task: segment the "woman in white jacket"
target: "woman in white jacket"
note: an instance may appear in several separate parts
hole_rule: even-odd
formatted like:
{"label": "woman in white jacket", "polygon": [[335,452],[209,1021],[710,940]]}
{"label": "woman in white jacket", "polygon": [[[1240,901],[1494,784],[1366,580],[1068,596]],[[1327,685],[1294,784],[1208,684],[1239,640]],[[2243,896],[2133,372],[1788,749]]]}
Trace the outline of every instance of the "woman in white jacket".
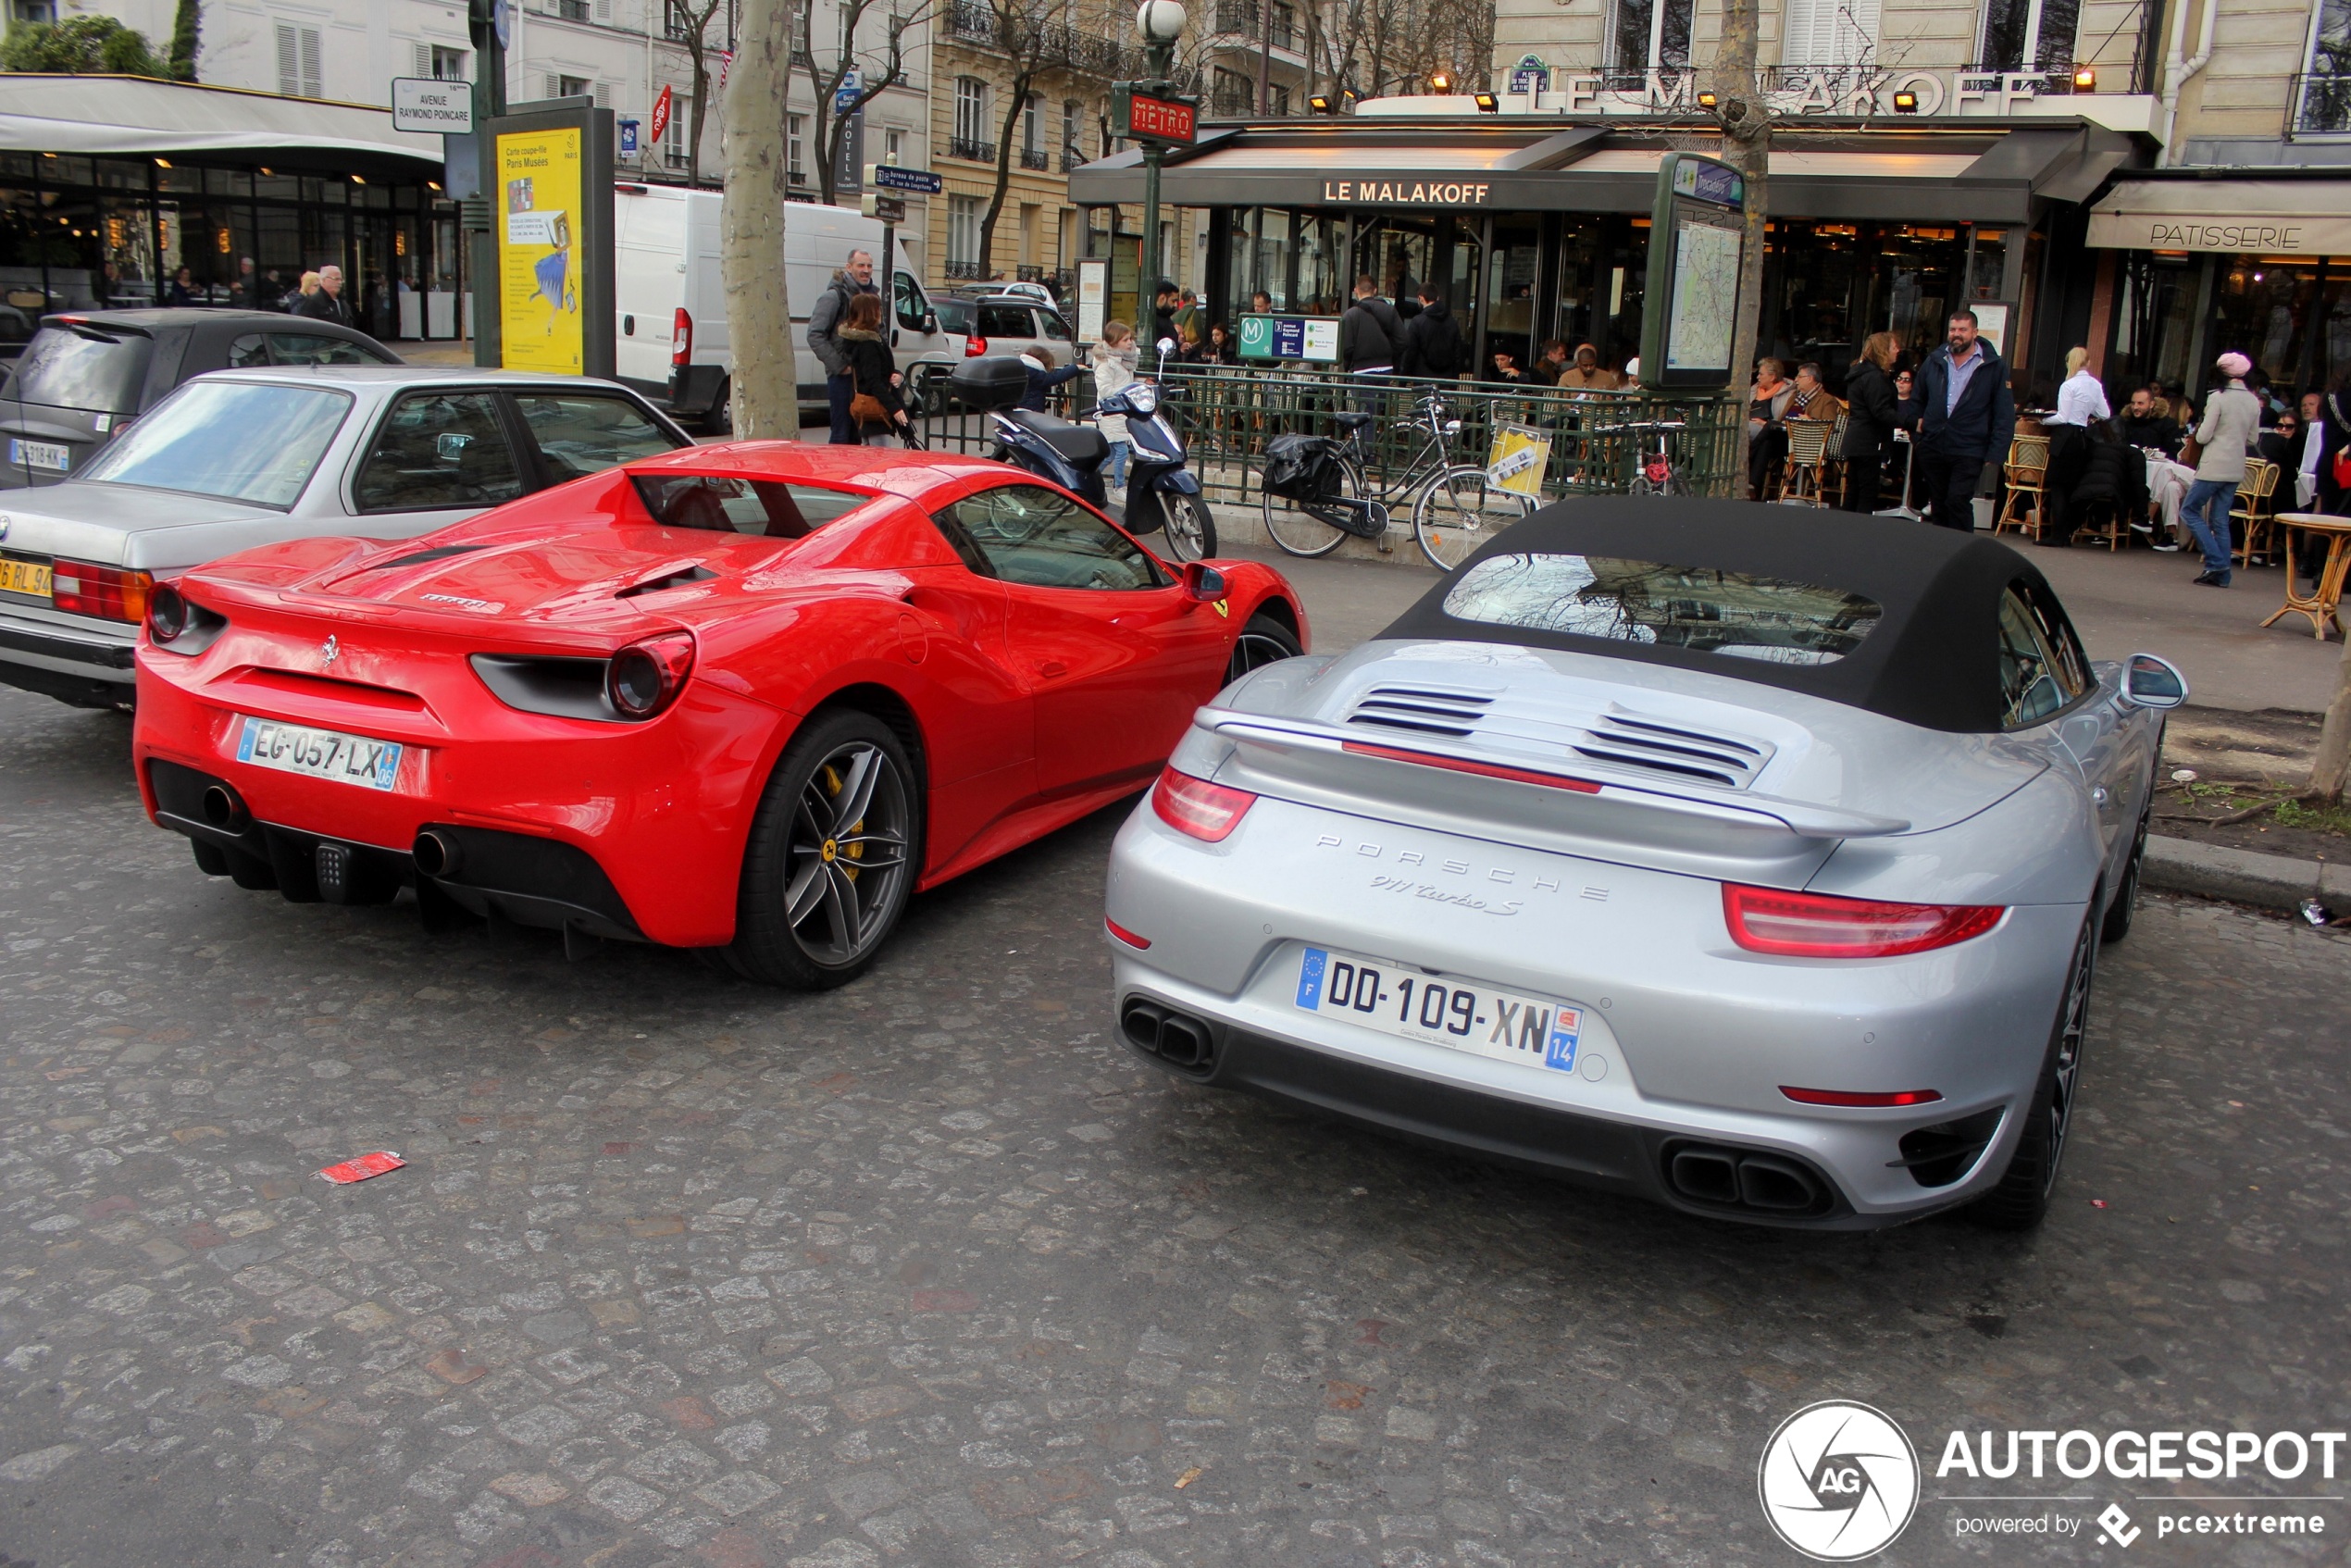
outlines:
{"label": "woman in white jacket", "polygon": [[[1104,323],[1100,342],[1092,357],[1095,395],[1098,401],[1135,381],[1139,355],[1132,330],[1124,322],[1114,320]],[[1113,491],[1125,488],[1129,448],[1125,417],[1106,414],[1099,418],[1099,427],[1110,443],[1111,464],[1109,486]]]}

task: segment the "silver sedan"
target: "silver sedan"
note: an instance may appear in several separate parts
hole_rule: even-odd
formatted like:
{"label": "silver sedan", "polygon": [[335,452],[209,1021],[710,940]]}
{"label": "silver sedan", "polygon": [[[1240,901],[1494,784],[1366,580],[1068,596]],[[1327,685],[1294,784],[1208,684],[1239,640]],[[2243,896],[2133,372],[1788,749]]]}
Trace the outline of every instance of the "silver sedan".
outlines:
{"label": "silver sedan", "polygon": [[1106,909],[1120,1035],[1166,1070],[1704,1213],[1781,1226],[1861,1229],[1967,1203],[1984,1222],[2021,1229],[2042,1218],[2072,1127],[2096,951],[2130,927],[2165,711],[2187,696],[2178,670],[2152,654],[2094,666],[2041,574],[2000,543],[1904,523],[1728,503],[1620,499],[1562,504],[1492,540],[1378,638],[1346,654],[1269,664],[1206,706],[1114,843]]}
{"label": "silver sedan", "polygon": [[74,479],[0,499],[0,681],[90,707],[129,706],[133,693],[132,649],[153,585],[191,567],[251,546],[324,534],[402,539],[439,529],[480,510],[623,461],[690,444],[688,435],[632,392],[604,380],[455,368],[354,365],[228,371],[197,378],[129,424]]}

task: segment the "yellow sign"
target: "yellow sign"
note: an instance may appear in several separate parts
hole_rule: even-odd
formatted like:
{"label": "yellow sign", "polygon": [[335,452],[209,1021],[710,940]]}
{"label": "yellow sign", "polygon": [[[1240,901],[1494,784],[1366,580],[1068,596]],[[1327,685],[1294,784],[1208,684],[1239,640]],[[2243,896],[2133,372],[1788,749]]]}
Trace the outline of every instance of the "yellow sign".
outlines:
{"label": "yellow sign", "polygon": [[1553,440],[1548,432],[1519,425],[1497,424],[1486,467],[1488,482],[1498,489],[1540,500]]}
{"label": "yellow sign", "polygon": [[582,202],[583,146],[582,132],[576,128],[500,135],[496,138],[502,223],[497,232],[502,312],[502,363],[504,368],[577,375],[584,369],[584,319],[580,311],[581,265],[577,249]]}

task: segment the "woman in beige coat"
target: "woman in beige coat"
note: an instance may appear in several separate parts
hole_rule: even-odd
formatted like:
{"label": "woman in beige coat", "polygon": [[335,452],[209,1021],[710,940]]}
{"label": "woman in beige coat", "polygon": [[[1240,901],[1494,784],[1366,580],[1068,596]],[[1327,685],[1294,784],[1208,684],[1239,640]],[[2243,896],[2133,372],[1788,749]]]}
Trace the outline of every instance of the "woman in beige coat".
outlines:
{"label": "woman in beige coat", "polygon": [[2259,431],[2260,403],[2244,383],[2252,363],[2242,353],[2232,352],[2220,355],[2214,367],[2220,384],[2208,393],[2194,436],[2201,447],[2193,482],[2180,514],[2202,551],[2204,570],[2195,580],[2197,584],[2225,588],[2231,586],[2233,562],[2230,510],[2238,488],[2245,479],[2248,452]]}

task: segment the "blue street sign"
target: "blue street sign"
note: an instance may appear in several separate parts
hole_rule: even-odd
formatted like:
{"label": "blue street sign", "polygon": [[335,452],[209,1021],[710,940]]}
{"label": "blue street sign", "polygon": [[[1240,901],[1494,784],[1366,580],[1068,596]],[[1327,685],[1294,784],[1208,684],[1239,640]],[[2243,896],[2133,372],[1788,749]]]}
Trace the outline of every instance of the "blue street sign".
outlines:
{"label": "blue street sign", "polygon": [[936,172],[902,168],[894,165],[882,164],[872,167],[872,182],[879,188],[922,194],[937,194],[943,191],[943,178]]}
{"label": "blue street sign", "polygon": [[625,118],[618,121],[619,154],[625,157],[634,157],[639,150],[639,139],[640,122],[634,118]]}
{"label": "blue street sign", "polygon": [[833,101],[833,113],[837,116],[850,113],[863,89],[862,71],[852,67],[842,78]]}

